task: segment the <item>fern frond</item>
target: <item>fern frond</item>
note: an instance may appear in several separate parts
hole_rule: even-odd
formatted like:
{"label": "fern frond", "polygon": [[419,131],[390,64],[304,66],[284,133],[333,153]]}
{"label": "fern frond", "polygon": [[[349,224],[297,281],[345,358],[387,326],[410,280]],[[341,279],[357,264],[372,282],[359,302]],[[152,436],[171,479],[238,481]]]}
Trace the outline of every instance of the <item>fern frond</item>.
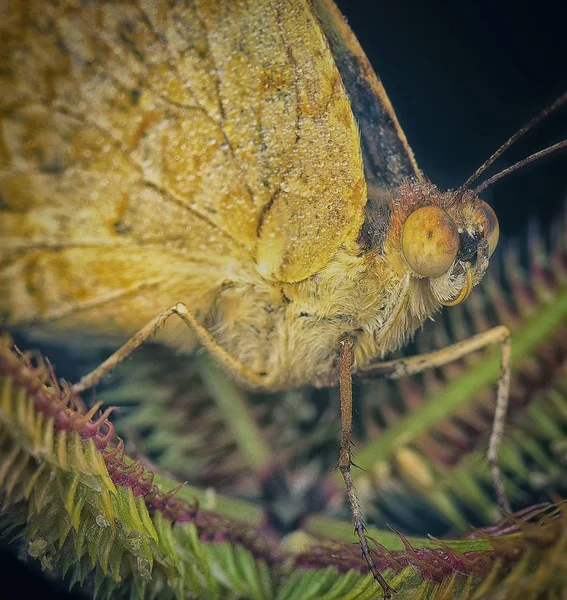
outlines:
{"label": "fern frond", "polygon": [[[248,522],[201,509],[197,502],[189,503],[183,498],[194,491],[205,500],[207,494],[191,489],[165,493],[161,484],[167,480],[154,474],[125,456],[122,443],[114,440],[109,408],[97,417],[98,404],[90,410],[39,361],[35,367],[28,356],[14,353],[7,337],[0,345],[0,485],[4,526],[13,533],[19,528],[30,556],[40,561],[43,569],[56,570],[97,597],[180,598],[241,598],[295,600],[311,598],[376,598],[377,589],[354,545],[330,540],[327,535],[309,538],[302,551],[283,546],[274,534],[254,523],[258,516],[253,507],[240,502],[226,511],[249,510]],[[567,570],[561,567],[567,558],[567,517],[562,506],[536,509],[517,516],[503,527],[481,530],[461,540],[410,539],[399,533],[369,532],[381,542],[374,545],[378,564],[399,590],[399,598],[513,598],[520,588],[526,597],[551,597],[567,583]],[[327,529],[338,526],[327,522]]]}
{"label": "fern frond", "polygon": [[[29,554],[40,561],[44,569],[58,568],[73,583],[83,584],[89,578],[95,594],[111,597],[125,583],[141,597],[152,596],[165,585],[173,597],[184,598],[190,593],[197,597],[212,589],[219,598],[227,588],[241,590],[240,597],[267,598],[265,594],[250,594],[250,585],[263,589],[271,586],[270,578],[261,560],[262,555],[273,553],[269,541],[252,528],[228,522],[218,515],[201,511],[196,503],[190,504],[178,498],[174,492],[164,493],[153,481],[154,474],[142,465],[125,457],[122,441],[115,442],[113,425],[108,419],[111,407],[95,418],[99,404],[87,411],[80,399],[56,380],[42,362],[36,368],[27,356],[13,353],[6,337],[0,345],[0,478],[2,510],[11,529],[20,525],[25,536]],[[247,572],[246,585],[223,562],[214,575],[211,570],[215,564],[203,549],[201,538],[219,541],[247,541],[249,549],[239,548],[240,561]],[[255,553],[260,561],[253,561],[250,551]],[[184,562],[180,559],[179,546],[183,549]]]}

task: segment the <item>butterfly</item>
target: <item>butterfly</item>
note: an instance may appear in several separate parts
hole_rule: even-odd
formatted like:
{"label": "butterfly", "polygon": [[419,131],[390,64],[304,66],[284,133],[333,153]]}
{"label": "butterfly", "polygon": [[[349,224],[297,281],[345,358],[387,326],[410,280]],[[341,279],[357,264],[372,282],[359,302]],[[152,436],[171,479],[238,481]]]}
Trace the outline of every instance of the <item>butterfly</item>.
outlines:
{"label": "butterfly", "polygon": [[[378,571],[369,550],[351,475],[350,426],[352,407],[352,372],[397,377],[442,364],[488,344],[502,344],[503,367],[498,390],[500,428],[509,384],[509,333],[500,327],[428,356],[374,364],[399,347],[442,306],[462,303],[483,277],[499,238],[497,217],[468,182],[457,190],[441,191],[421,173],[382,85],[332,0],[185,1],[140,0],[129,2],[12,2],[1,24],[0,253],[0,323],[45,336],[77,336],[125,345],[73,388],[77,392],[86,390],[150,336],[185,352],[202,345],[239,381],[254,389],[277,390],[308,384],[327,386],[340,382],[342,422],[340,465],[365,559],[387,596],[391,590]],[[504,503],[496,459],[499,431],[496,427],[490,450],[491,469]]]}

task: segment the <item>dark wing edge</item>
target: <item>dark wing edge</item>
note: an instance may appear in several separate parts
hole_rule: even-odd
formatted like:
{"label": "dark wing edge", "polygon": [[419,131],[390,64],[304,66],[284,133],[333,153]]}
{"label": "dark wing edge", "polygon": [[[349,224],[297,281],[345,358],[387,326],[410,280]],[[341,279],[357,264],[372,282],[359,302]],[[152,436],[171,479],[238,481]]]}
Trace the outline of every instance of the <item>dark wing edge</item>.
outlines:
{"label": "dark wing edge", "polygon": [[350,97],[351,107],[359,125],[366,177],[369,187],[375,186],[388,188],[399,185],[403,179],[411,176],[423,179],[422,175],[386,92],[353,32],[345,21],[340,11],[332,0],[311,0],[313,12],[319,20],[346,89]]}

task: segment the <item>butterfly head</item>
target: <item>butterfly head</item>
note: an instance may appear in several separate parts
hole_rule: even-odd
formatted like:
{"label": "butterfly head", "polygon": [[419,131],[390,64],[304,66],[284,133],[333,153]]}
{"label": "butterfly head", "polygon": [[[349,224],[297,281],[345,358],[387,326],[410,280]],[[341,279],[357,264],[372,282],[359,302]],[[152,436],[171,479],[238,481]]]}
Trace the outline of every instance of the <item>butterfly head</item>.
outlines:
{"label": "butterfly head", "polygon": [[392,207],[392,226],[389,238],[396,248],[403,270],[409,273],[412,278],[428,280],[430,289],[435,299],[443,305],[456,305],[467,299],[474,285],[480,282],[488,266],[488,262],[497,245],[499,234],[498,220],[492,208],[470,191],[456,191],[440,192],[432,183],[413,180],[401,185],[399,196],[394,201]]}

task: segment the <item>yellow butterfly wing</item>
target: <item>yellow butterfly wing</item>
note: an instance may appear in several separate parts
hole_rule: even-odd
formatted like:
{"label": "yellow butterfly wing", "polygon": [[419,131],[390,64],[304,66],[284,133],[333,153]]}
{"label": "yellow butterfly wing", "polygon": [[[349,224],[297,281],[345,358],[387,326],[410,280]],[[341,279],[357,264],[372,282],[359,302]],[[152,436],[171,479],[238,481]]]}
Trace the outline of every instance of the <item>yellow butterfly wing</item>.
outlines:
{"label": "yellow butterfly wing", "polygon": [[255,265],[263,276],[289,282],[306,278],[325,264],[343,241],[355,236],[362,222],[366,191],[356,125],[338,72],[310,4],[304,1],[237,0],[213,1],[66,2],[13,0],[5,5],[0,32],[1,89],[0,108],[0,308],[2,321],[55,319],[129,333],[176,301],[184,301],[206,310],[214,293],[243,263]]}

